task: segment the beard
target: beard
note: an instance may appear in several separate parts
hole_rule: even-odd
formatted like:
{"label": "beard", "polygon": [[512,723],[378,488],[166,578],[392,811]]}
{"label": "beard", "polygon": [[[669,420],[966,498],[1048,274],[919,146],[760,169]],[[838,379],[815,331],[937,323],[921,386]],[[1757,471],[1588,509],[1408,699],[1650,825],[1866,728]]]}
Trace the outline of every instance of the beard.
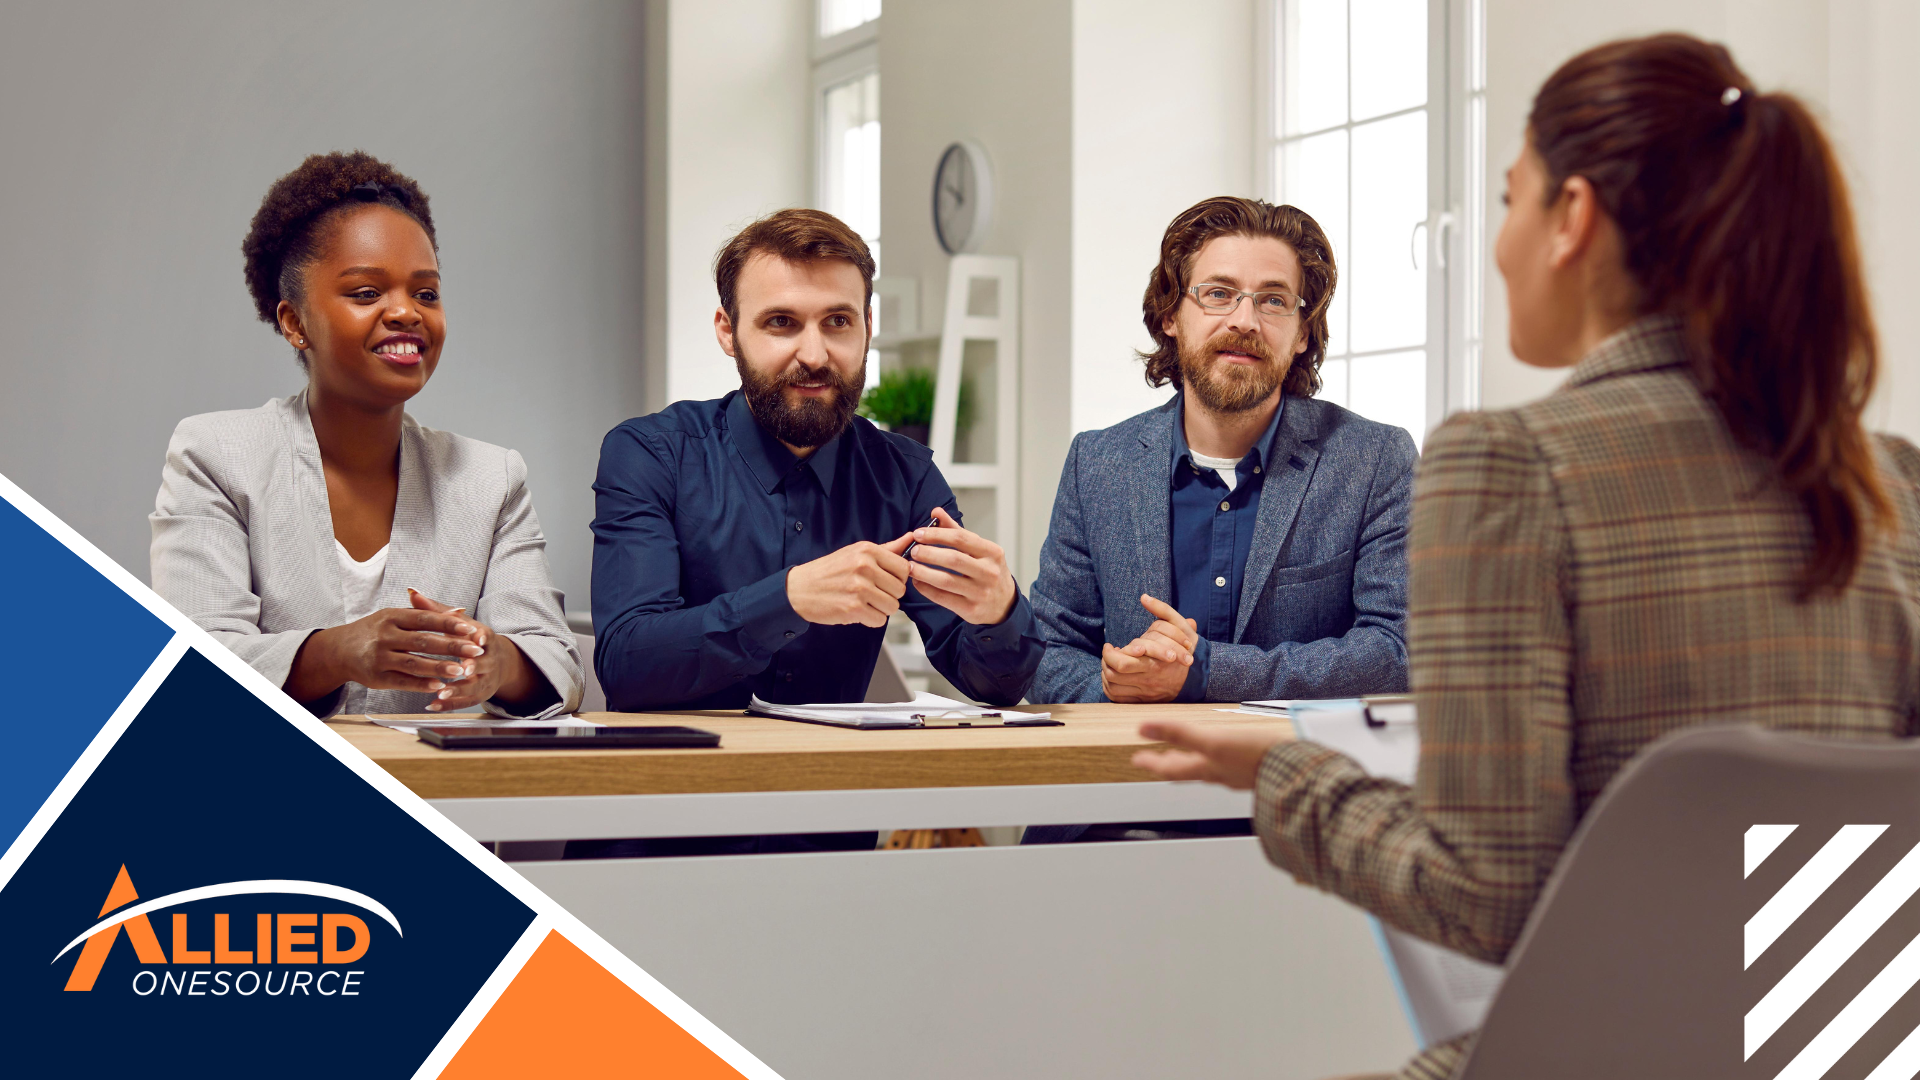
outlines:
{"label": "beard", "polygon": [[[798,447],[820,447],[838,436],[850,425],[865,385],[865,358],[855,373],[843,379],[829,366],[812,373],[796,362],[774,375],[765,375],[751,367],[741,348],[736,363],[747,403],[756,420],[781,442]],[[790,403],[785,390],[799,383],[830,383],[834,392],[827,398],[804,398]]]}
{"label": "beard", "polygon": [[[1228,331],[1191,346],[1181,341],[1179,352],[1181,375],[1184,386],[1210,412],[1229,414],[1250,410],[1265,402],[1283,382],[1290,366],[1290,358],[1279,359],[1270,345],[1259,336]],[[1219,354],[1228,351],[1241,352],[1262,361],[1257,365],[1229,364],[1218,362]]]}

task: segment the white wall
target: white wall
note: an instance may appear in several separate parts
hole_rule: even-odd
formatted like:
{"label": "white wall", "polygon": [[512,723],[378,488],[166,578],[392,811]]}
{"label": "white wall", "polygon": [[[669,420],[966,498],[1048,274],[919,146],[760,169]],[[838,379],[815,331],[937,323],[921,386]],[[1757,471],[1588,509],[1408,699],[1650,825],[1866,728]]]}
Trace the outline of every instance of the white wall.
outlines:
{"label": "white wall", "polygon": [[593,470],[601,433],[644,407],[639,356],[642,30],[637,7],[588,2],[514,3],[221,3],[184,1],[166,4],[10,4],[0,11],[0,250],[0,469],[136,575],[147,576],[148,524],[168,434],[185,414],[256,406],[303,384],[290,352],[251,311],[238,247],[266,187],[311,152],[364,148],[417,179],[431,197],[442,248],[449,336],[437,376],[410,410],[424,423],[519,449],[525,456],[555,575],[576,611],[586,608]]}
{"label": "white wall", "polygon": [[[1724,42],[1759,86],[1798,92],[1826,117],[1851,183],[1883,348],[1882,383],[1868,418],[1871,425],[1920,438],[1920,311],[1910,300],[1920,283],[1911,253],[1920,247],[1920,208],[1915,205],[1912,180],[1920,161],[1920,78],[1913,59],[1920,51],[1920,7],[1909,0],[1627,0],[1605,5],[1529,0],[1487,0],[1489,230],[1499,229],[1501,176],[1517,151],[1534,91],[1560,63],[1586,47],[1616,38],[1675,29]],[[1526,368],[1507,349],[1505,294],[1488,245],[1485,361],[1482,374],[1482,404],[1493,409],[1532,400],[1559,384],[1561,374]]]}
{"label": "white wall", "polygon": [[1920,247],[1920,202],[1916,201],[1915,177],[1920,175],[1920,19],[1920,6],[1909,0],[1830,0],[1827,31],[1828,100],[1843,159],[1851,175],[1883,356],[1881,385],[1867,417],[1871,426],[1920,440],[1920,303],[1920,268],[1913,256]]}
{"label": "white wall", "polygon": [[650,105],[665,120],[657,153],[663,154],[665,183],[648,208],[664,246],[649,253],[665,274],[654,307],[664,313],[664,323],[653,328],[666,379],[654,408],[675,400],[716,398],[740,386],[735,364],[717,346],[712,325],[717,299],[711,268],[715,253],[740,228],[775,209],[811,205],[812,112],[810,103],[812,0],[660,0],[650,5],[653,23],[665,22],[666,53],[653,56],[666,70],[654,87],[665,94]]}
{"label": "white wall", "polygon": [[1023,585],[1033,581],[1064,454],[1070,438],[1072,255],[1072,5],[1069,0],[887,0],[881,32],[882,226],[885,274],[918,278],[923,329],[942,325],[947,266],[931,225],[930,196],[933,172],[944,147],[966,137],[982,143],[993,164],[996,201],[992,227],[978,251],[1021,257],[1022,367],[1020,383],[1020,564],[1014,572]]}
{"label": "white wall", "polygon": [[1177,17],[1164,0],[1075,0],[1073,14],[1072,308],[1072,426],[1075,432],[1108,426],[1166,400],[1173,390],[1147,387],[1135,351],[1153,345],[1141,319],[1141,301],[1165,228],[1174,216],[1204,198],[1222,194],[1254,197],[1253,163],[1256,0],[1218,0],[1205,6],[1205,17]]}

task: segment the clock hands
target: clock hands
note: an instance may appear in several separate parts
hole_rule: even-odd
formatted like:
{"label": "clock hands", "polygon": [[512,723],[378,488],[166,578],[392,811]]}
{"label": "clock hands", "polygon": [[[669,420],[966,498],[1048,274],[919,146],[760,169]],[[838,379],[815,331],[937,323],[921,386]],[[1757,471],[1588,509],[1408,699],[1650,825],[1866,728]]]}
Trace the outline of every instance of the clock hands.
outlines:
{"label": "clock hands", "polygon": [[964,205],[966,200],[961,191],[949,185],[943,185],[943,189],[951,196],[957,205]]}

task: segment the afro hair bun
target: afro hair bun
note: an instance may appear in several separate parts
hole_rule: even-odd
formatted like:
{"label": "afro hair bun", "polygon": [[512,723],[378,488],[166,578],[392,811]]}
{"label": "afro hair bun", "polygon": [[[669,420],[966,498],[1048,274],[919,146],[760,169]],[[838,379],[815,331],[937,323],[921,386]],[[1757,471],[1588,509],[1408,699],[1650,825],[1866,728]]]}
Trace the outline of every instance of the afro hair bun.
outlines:
{"label": "afro hair bun", "polygon": [[367,203],[378,203],[403,212],[418,222],[438,251],[427,197],[413,180],[365,152],[314,154],[272,185],[258,209],[242,247],[247,285],[260,320],[277,327],[277,310],[280,300],[299,300],[301,271],[318,256],[317,244],[323,222],[335,211]]}

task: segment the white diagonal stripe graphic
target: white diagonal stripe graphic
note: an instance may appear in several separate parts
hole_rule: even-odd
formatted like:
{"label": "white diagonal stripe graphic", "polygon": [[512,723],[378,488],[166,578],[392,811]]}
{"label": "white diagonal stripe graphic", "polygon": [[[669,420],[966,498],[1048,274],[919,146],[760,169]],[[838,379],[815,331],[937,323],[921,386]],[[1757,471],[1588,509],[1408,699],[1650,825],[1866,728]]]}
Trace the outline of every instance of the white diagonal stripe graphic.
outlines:
{"label": "white diagonal stripe graphic", "polygon": [[1885,825],[1845,825],[1745,924],[1745,967],[1749,967],[1879,837],[1889,827]]}
{"label": "white diagonal stripe graphic", "polygon": [[1750,877],[1752,873],[1799,826],[1789,825],[1753,825],[1745,832],[1745,867],[1743,877]]}
{"label": "white diagonal stripe graphic", "polygon": [[1864,1080],[1911,1080],[1916,1074],[1920,1074],[1920,1028],[1915,1028]]}
{"label": "white diagonal stripe graphic", "polygon": [[1916,845],[1745,1016],[1745,1059],[1750,1059],[1754,1052],[1783,1025],[1832,974],[1920,888],[1920,845]]}
{"label": "white diagonal stripe graphic", "polygon": [[1920,937],[1911,942],[1776,1076],[1774,1080],[1818,1080],[1909,990],[1920,981]]}

